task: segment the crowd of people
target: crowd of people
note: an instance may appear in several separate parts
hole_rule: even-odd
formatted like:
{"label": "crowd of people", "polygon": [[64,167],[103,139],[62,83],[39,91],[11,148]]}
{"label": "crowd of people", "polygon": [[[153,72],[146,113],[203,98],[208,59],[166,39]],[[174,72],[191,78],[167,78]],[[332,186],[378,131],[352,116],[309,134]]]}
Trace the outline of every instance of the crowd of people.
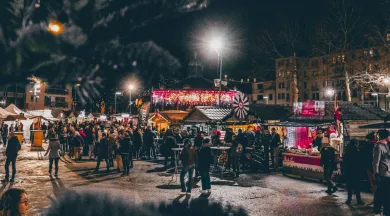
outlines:
{"label": "crowd of people", "polygon": [[[54,163],[54,176],[58,178],[58,166],[59,158],[66,155],[77,162],[81,160],[83,156],[96,161],[96,172],[99,172],[101,161],[105,161],[107,173],[112,167],[125,175],[129,175],[134,159],[157,159],[157,150],[165,159],[165,168],[175,167],[176,163],[173,148],[179,147],[178,143],[184,145],[179,157],[182,167],[180,174],[181,194],[191,194],[192,186],[192,176],[201,177],[202,187],[201,194],[211,194],[210,173],[211,164],[215,163],[211,147],[223,145],[231,147],[220,155],[226,157],[224,162],[227,170],[232,170],[236,178],[243,171],[258,166],[265,172],[270,172],[269,164],[277,171],[280,162],[279,151],[282,144],[281,138],[274,128],[270,130],[265,128],[258,130],[248,127],[246,131],[239,129],[236,135],[231,128],[227,128],[224,139],[221,139],[221,132],[217,130],[213,131],[208,138],[202,130],[196,133],[188,128],[180,131],[171,129],[163,130],[158,134],[155,128],[149,127],[138,128],[123,122],[114,122],[109,125],[105,125],[101,122],[68,123],[59,122],[47,124],[43,123],[40,128],[45,131],[45,138],[50,141],[45,155],[49,155],[49,172],[51,176]],[[389,148],[390,134],[386,129],[368,134],[364,143],[354,140],[350,141],[342,158],[343,162],[343,175],[346,179],[348,194],[346,204],[351,204],[353,193],[356,193],[357,205],[364,205],[360,193],[360,183],[363,175],[367,175],[374,194],[373,208],[375,213],[379,215],[383,208],[385,215],[390,215],[390,170],[390,152]],[[6,146],[6,158],[5,168],[6,174],[3,182],[14,182],[16,171],[16,160],[21,144],[15,135],[14,130],[10,131],[6,125],[2,125],[1,135]],[[328,185],[327,193],[331,194],[337,191],[336,183],[332,181],[332,175],[337,166],[334,149],[322,141],[321,133],[318,133],[312,144],[320,148],[321,158],[321,164],[324,168],[324,178]],[[9,167],[12,163],[12,176],[9,181]],[[247,152],[251,149],[251,161],[248,157]],[[255,163],[258,155],[262,163]],[[188,182],[185,182],[185,175],[188,175]]]}

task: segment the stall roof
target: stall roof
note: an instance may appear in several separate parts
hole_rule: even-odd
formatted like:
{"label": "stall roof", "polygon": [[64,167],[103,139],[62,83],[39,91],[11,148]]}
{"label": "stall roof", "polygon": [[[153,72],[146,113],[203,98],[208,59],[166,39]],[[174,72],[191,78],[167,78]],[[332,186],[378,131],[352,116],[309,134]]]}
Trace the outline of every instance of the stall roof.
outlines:
{"label": "stall roof", "polygon": [[183,119],[185,123],[186,122],[197,122],[202,123],[200,122],[218,121],[222,121],[229,117],[233,110],[229,109],[220,108],[212,106],[197,106]]}
{"label": "stall roof", "polygon": [[6,110],[8,112],[12,113],[12,115],[20,115],[20,113],[23,113],[25,117],[32,117],[32,115],[23,111],[19,108],[13,104],[10,104],[7,108],[3,109]]}
{"label": "stall roof", "polygon": [[[342,119],[345,120],[383,120],[388,113],[372,105],[368,104],[360,104],[349,102],[340,101],[339,104],[340,110],[342,114]],[[301,121],[334,121],[334,101],[325,101],[325,115],[321,117],[299,117],[291,116],[286,120],[292,122]]]}
{"label": "stall roof", "polygon": [[289,127],[324,127],[329,125],[330,123],[331,125],[331,121],[327,121],[329,122],[286,122],[268,123],[263,123],[262,125],[268,126],[272,126]]}
{"label": "stall roof", "polygon": [[253,114],[258,118],[262,120],[280,120],[282,121],[292,115],[293,111],[292,107],[277,105],[257,104],[251,104],[249,107],[249,112]]}

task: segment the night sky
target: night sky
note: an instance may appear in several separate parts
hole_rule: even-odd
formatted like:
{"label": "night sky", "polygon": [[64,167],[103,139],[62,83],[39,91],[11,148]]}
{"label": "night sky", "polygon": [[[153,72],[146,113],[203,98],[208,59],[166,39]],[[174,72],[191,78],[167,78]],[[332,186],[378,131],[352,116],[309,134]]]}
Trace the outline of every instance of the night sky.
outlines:
{"label": "night sky", "polygon": [[[148,27],[137,35],[141,40],[151,39],[171,52],[174,56],[178,57],[183,64],[184,68],[191,57],[194,50],[200,51],[205,67],[205,75],[214,78],[215,74],[217,58],[211,51],[206,49],[205,44],[207,40],[207,33],[213,29],[219,29],[226,32],[230,37],[232,47],[229,48],[227,56],[224,62],[224,72],[235,79],[244,78],[252,74],[252,60],[257,51],[254,48],[254,38],[263,32],[262,30],[267,29],[277,33],[278,29],[287,22],[291,21],[299,23],[301,33],[303,38],[298,51],[297,55],[306,55],[311,48],[309,44],[315,27],[322,24],[327,23],[332,12],[332,1],[326,0],[313,1],[307,0],[299,0],[295,1],[283,0],[272,1],[260,0],[213,0],[207,9],[200,11],[187,14],[182,14],[162,20],[154,25]],[[372,1],[356,0],[347,2],[353,6],[356,13],[360,15],[360,19],[369,22],[374,22],[381,13],[380,6],[381,1]]]}

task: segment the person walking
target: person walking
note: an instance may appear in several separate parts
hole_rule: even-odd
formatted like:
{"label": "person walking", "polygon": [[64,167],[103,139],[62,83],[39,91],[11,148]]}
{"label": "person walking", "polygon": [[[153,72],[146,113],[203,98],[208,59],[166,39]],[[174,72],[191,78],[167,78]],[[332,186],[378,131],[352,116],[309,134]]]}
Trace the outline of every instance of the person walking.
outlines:
{"label": "person walking", "polygon": [[362,157],[362,153],[359,148],[359,143],[356,139],[352,139],[349,143],[346,150],[343,160],[344,164],[346,180],[347,180],[348,196],[346,203],[348,205],[350,205],[352,200],[352,195],[354,191],[355,193],[358,205],[364,205],[364,203],[361,198],[360,189],[360,180],[363,175],[364,171],[364,168],[363,163],[361,159]]}
{"label": "person walking", "polygon": [[156,158],[156,154],[154,146],[154,141],[156,137],[156,136],[152,131],[150,126],[147,126],[147,129],[144,131],[143,136],[143,141],[145,148],[145,153],[149,161],[151,158],[151,151],[152,149],[152,153],[155,160]]}
{"label": "person walking", "polygon": [[72,139],[72,145],[74,149],[74,154],[76,162],[77,161],[81,161],[82,155],[81,157],[81,152],[84,145],[84,141],[82,137],[80,135],[78,131],[75,131],[75,134]]}
{"label": "person walking", "polygon": [[165,158],[164,165],[165,163],[165,169],[167,169],[168,158],[170,157],[171,161],[170,166],[171,167],[175,166],[175,160],[174,151],[171,149],[174,148],[176,145],[176,140],[173,133],[171,129],[168,129],[165,135],[162,148],[162,152]]}
{"label": "person walking", "polygon": [[121,141],[120,139],[120,148],[119,150],[121,154],[123,166],[124,172],[123,170],[123,175],[127,175],[128,177],[130,170],[130,163],[132,168],[133,167],[132,154],[132,144],[130,136],[128,133],[125,133],[124,137]]}
{"label": "person walking", "polygon": [[264,146],[264,166],[263,164],[264,170],[267,174],[268,173],[270,172],[269,167],[269,162],[270,148],[270,144],[272,137],[270,134],[268,129],[264,129],[262,139],[261,141],[263,146]]}
{"label": "person walking", "polygon": [[331,147],[328,143],[323,143],[321,151],[320,149],[321,156],[321,160],[320,165],[323,167],[324,171],[324,179],[327,183],[328,189],[325,191],[329,194],[331,194],[337,191],[338,189],[332,179],[334,170],[337,170],[337,163],[335,153],[335,149]]}
{"label": "person walking", "polygon": [[235,176],[236,178],[239,177],[240,163],[239,163],[241,155],[242,155],[242,146],[235,138],[232,143],[232,146],[230,151],[231,161],[233,169],[233,173],[235,173]]}
{"label": "person walking", "polygon": [[134,152],[132,153],[135,153],[135,157],[137,160],[140,159],[141,150],[143,142],[142,144],[142,136],[139,128],[138,128],[134,130],[133,134],[133,138]]}
{"label": "person walking", "polygon": [[8,126],[9,125],[5,124],[3,126],[1,137],[2,135],[3,145],[6,146],[7,144],[8,130]]}
{"label": "person walking", "polygon": [[95,170],[95,172],[97,172],[99,171],[99,167],[102,160],[105,160],[106,162],[106,166],[107,170],[106,171],[108,174],[110,165],[108,160],[109,152],[109,147],[108,143],[107,136],[104,132],[102,135],[102,140],[101,138],[100,142],[98,146],[97,160],[97,164]]}
{"label": "person walking", "polygon": [[[373,193],[374,195],[376,190],[376,186],[374,183],[373,163],[373,151],[376,141],[377,143],[375,133],[376,132],[372,131],[366,137],[366,142],[363,149],[362,150],[363,155],[364,167],[367,173],[368,179]],[[367,206],[373,207],[374,203],[374,201],[373,201]]]}
{"label": "person walking", "polygon": [[[202,132],[198,132],[196,137],[194,139],[194,146],[197,151],[198,155],[198,159],[199,157],[199,151],[201,147],[203,144],[204,137],[204,133]],[[195,168],[195,177],[198,177],[200,174],[198,169],[198,165],[196,165]]]}
{"label": "person walking", "polygon": [[204,139],[202,145],[199,150],[198,157],[198,167],[199,173],[201,177],[202,187],[202,189],[201,193],[204,194],[211,193],[210,169],[210,165],[211,165],[213,161],[213,157],[211,153],[211,145],[209,139]]}
{"label": "person walking", "polygon": [[28,203],[29,203],[26,191],[22,189],[16,188],[11,188],[9,189],[3,193],[0,199],[0,215],[3,216],[22,216],[27,215],[28,211]]}
{"label": "person walking", "polygon": [[44,121],[41,126],[41,130],[45,131],[43,132],[44,134],[44,142],[47,142],[47,132],[48,128],[45,123]]}
{"label": "person walking", "polygon": [[66,126],[65,128],[64,126],[60,135],[61,152],[61,155],[64,156],[66,151],[67,153],[68,151],[68,134]]}
{"label": "person walking", "polygon": [[[13,132],[11,134],[10,132],[10,137],[8,141],[8,144],[6,148],[6,153],[5,172],[5,179],[2,180],[3,183],[10,181],[10,182],[14,182],[15,177],[16,173],[16,159],[18,155],[18,153],[21,149],[21,145],[18,139]],[[9,179],[9,166],[11,162],[12,164],[12,176],[10,180]]]}
{"label": "person walking", "polygon": [[276,129],[272,127],[271,132],[270,148],[271,160],[272,165],[278,172],[279,164],[279,145],[281,141],[280,136],[277,132],[276,134]]}
{"label": "person walking", "polygon": [[[182,162],[182,166],[183,166],[180,174],[181,194],[184,194],[191,195],[192,185],[192,180],[196,162],[197,162],[197,153],[194,147],[191,142],[187,142],[183,149],[181,153],[180,158]],[[188,174],[188,180],[187,184],[186,184],[184,179],[187,172]]]}
{"label": "person walking", "polygon": [[374,196],[374,211],[375,215],[380,215],[382,206],[383,206],[383,212],[386,216],[390,215],[390,151],[388,143],[390,140],[390,132],[386,130],[378,130],[377,134],[379,141],[375,145],[373,152],[373,169],[375,178],[375,182],[377,187],[376,192]]}
{"label": "person walking", "polygon": [[52,174],[52,169],[53,163],[54,161],[55,167],[55,175],[54,175],[57,179],[58,175],[58,165],[60,157],[59,151],[61,150],[60,142],[57,137],[56,134],[51,134],[51,136],[49,140],[49,145],[45,154],[46,157],[49,153],[49,173],[50,177]]}
{"label": "person walking", "polygon": [[[110,149],[114,149],[116,145],[116,135],[114,134],[114,130],[110,130],[109,136],[108,137],[108,141],[109,147]],[[113,157],[111,157],[109,158],[110,166],[110,167],[114,167],[114,163],[113,159],[114,161]]]}
{"label": "person walking", "polygon": [[[114,153],[116,164],[117,166],[117,170],[119,174],[121,171],[121,166],[123,169],[123,163],[121,157],[120,147],[119,144],[116,144],[115,146]],[[129,156],[132,160],[131,156],[132,155]]]}

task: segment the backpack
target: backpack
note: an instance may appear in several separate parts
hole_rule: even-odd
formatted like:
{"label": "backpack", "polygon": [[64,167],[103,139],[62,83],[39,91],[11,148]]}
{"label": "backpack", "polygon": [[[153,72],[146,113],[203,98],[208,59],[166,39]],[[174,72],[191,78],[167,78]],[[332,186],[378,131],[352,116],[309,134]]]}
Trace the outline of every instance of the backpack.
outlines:
{"label": "backpack", "polygon": [[236,148],[236,153],[241,154],[243,151],[243,146],[240,144],[238,144]]}

